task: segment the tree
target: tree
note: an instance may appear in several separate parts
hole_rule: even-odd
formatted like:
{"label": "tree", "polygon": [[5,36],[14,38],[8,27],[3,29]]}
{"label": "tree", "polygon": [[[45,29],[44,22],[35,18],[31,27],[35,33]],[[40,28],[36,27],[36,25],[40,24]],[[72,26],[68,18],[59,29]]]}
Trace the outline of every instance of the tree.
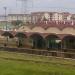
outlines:
{"label": "tree", "polygon": [[14,20],[16,21],[13,21],[10,23],[16,26],[19,26],[23,24],[23,21],[19,20]]}

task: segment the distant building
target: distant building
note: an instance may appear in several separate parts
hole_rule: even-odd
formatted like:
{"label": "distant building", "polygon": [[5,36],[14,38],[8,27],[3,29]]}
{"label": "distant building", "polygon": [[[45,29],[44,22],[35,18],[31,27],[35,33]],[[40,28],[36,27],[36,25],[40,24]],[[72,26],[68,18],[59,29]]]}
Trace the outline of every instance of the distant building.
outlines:
{"label": "distant building", "polygon": [[17,20],[20,20],[24,22],[31,22],[31,18],[30,14],[8,14],[8,20],[9,22]]}
{"label": "distant building", "polygon": [[37,22],[37,21],[45,19],[49,21],[68,21],[75,20],[75,16],[74,18],[75,14],[73,14],[66,12],[58,13],[60,12],[34,12],[30,15],[32,15],[32,20],[33,22]]}
{"label": "distant building", "polygon": [[60,12],[62,13],[58,12],[33,12],[30,14],[9,14],[6,16],[6,20],[4,15],[0,15],[0,21],[4,21],[7,20],[9,22],[16,20],[20,20],[26,23],[27,22],[31,22],[35,24],[36,23],[39,21],[46,21],[44,20],[49,21],[74,21],[75,19],[75,14],[72,14],[68,12]]}

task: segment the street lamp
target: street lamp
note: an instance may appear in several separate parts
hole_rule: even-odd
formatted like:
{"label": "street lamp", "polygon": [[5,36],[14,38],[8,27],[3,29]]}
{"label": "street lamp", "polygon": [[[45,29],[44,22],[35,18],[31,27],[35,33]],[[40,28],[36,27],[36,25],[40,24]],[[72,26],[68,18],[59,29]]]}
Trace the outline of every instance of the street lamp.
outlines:
{"label": "street lamp", "polygon": [[[3,7],[5,12],[5,31],[7,31],[7,17],[6,10],[7,12],[7,7]],[[7,46],[9,36],[8,38],[8,34],[6,37],[6,41],[5,46]]]}
{"label": "street lamp", "polygon": [[5,13],[5,24],[6,28],[5,28],[7,32],[7,14],[6,16],[7,7],[4,7]]}

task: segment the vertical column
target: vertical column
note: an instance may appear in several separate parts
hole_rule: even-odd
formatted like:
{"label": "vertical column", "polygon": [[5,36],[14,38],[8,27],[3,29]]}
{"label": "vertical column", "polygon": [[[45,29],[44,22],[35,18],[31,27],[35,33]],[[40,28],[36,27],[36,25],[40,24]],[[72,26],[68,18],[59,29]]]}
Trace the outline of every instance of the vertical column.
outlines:
{"label": "vertical column", "polygon": [[35,40],[31,39],[31,43],[32,49],[34,46],[34,41]]}
{"label": "vertical column", "polygon": [[47,49],[49,49],[49,40],[46,40],[46,45],[47,43],[46,47],[47,45]]}

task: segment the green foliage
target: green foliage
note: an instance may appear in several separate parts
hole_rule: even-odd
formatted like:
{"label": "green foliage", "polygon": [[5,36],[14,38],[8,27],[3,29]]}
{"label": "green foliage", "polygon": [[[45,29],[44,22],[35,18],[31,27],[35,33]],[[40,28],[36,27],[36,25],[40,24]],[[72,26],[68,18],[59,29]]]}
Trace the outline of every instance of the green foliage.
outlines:
{"label": "green foliage", "polygon": [[22,24],[24,23],[20,20],[15,20],[17,21],[12,21],[11,23],[16,26],[20,26],[18,25]]}

